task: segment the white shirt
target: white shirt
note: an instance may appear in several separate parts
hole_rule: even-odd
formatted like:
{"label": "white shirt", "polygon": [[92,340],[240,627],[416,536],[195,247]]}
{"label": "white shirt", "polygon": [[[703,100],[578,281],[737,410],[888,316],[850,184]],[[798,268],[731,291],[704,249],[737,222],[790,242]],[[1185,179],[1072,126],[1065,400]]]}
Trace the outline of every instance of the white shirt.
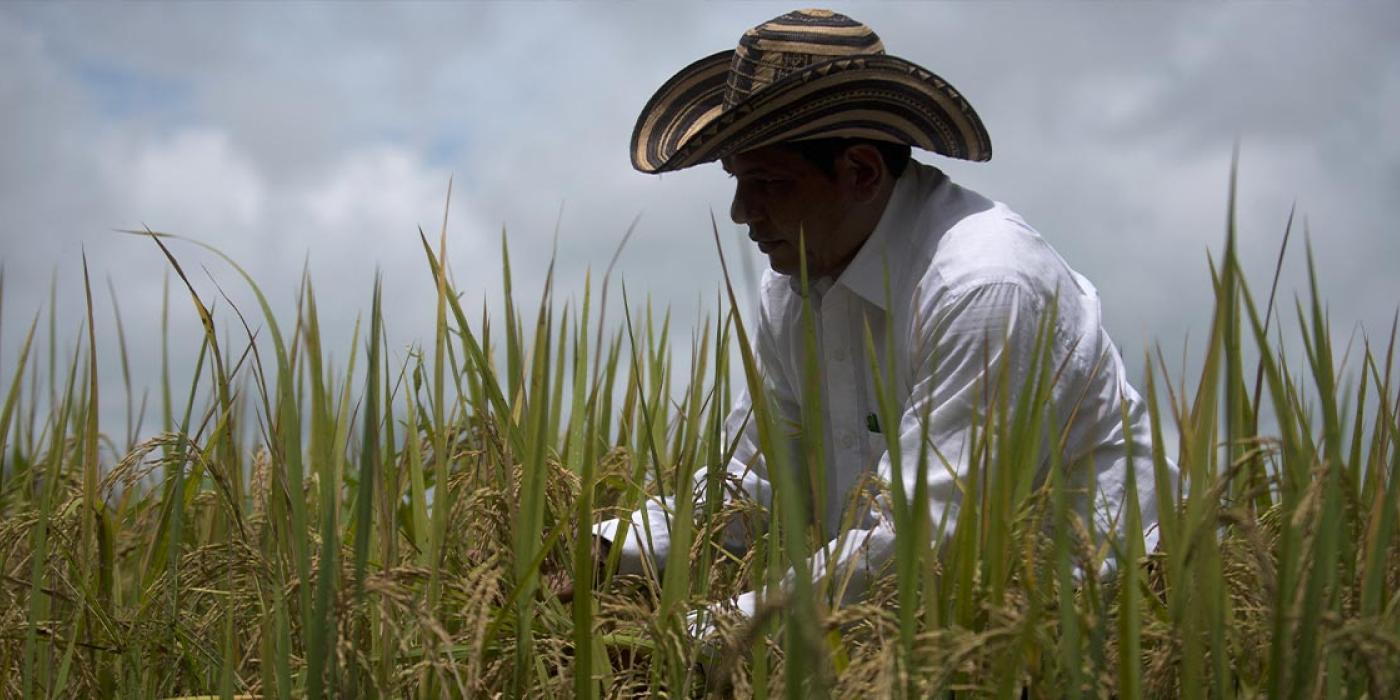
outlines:
{"label": "white shirt", "polygon": [[[1051,367],[1061,371],[1050,398],[1059,423],[1050,434],[1059,435],[1072,415],[1064,463],[1071,466],[1071,489],[1095,482],[1096,502],[1075,504],[1100,541],[1113,534],[1122,514],[1126,469],[1134,469],[1149,552],[1154,543],[1157,514],[1148,420],[1143,400],[1128,383],[1119,353],[1103,328],[1096,288],[1062,259],[1039,234],[1010,209],[954,184],[938,169],[912,161],[896,185],[877,226],[839,278],[815,280],[811,290],[822,384],[826,493],[816,518],[831,542],[809,561],[812,575],[846,578],[845,600],[858,598],[895,551],[892,512],[883,498],[867,498],[871,474],[887,482],[893,476],[884,432],[898,430],[905,492],[912,497],[921,439],[927,434],[930,459],[926,482],[932,529],[951,536],[962,496],[958,482],[967,476],[969,455],[965,455],[974,408],[984,415],[985,395],[1005,370],[1012,404],[1029,373],[1041,314],[1055,306]],[[764,274],[754,349],[775,414],[783,424],[799,425],[805,383],[802,300],[796,279],[769,271]],[[727,421],[729,439],[739,438],[736,453],[725,469],[742,494],[767,505],[772,496],[767,467],[757,451],[757,432],[748,392],[741,394]],[[637,574],[649,554],[659,570],[666,563],[671,502],[653,499],[632,516],[627,541],[621,544],[620,571]],[[868,322],[882,379],[894,371],[894,400],[903,408],[899,426],[879,426],[877,400],[865,340]],[[1049,475],[1048,450],[1042,449],[1033,465],[1036,487]],[[743,527],[731,526],[725,544],[742,550],[749,536]],[[596,524],[594,533],[613,542],[620,520]],[[756,596],[750,591],[736,600],[739,610],[752,615]],[[893,357],[887,357],[886,332],[893,329]],[[811,484],[800,466],[795,469],[803,484]],[[794,438],[790,454],[802,454]],[[1124,434],[1124,406],[1130,429]]]}

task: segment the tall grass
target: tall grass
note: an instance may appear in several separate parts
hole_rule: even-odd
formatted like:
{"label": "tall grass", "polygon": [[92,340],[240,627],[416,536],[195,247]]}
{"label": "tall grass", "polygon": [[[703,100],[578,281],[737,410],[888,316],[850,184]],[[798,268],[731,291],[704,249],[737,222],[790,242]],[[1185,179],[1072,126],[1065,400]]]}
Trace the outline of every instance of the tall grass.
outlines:
{"label": "tall grass", "polygon": [[[1397,332],[1346,357],[1336,352],[1310,257],[1308,297],[1294,308],[1305,358],[1286,357],[1272,288],[1262,307],[1240,271],[1232,214],[1222,256],[1209,269],[1216,296],[1200,376],[1171,378],[1157,356],[1140,385],[1150,402],[1158,545],[1147,551],[1131,470],[1120,539],[1100,542],[1076,511],[1060,451],[1044,484],[1014,468],[1051,436],[1048,320],[1037,337],[1037,371],[977,417],[957,522],[931,522],[925,493],[905,493],[900,474],[886,486],[898,532],[894,564],[862,603],[841,606],[840,576],[814,581],[805,567],[824,543],[811,519],[823,509],[820,397],[789,427],[771,407],[732,286],[686,345],[668,322],[622,290],[624,318],[607,324],[608,275],[595,305],[591,275],[577,301],[561,301],[550,274],[533,315],[516,306],[503,235],[504,323],[469,317],[446,269],[446,225],[434,246],[424,234],[424,296],[437,304],[435,337],[392,364],[377,278],[343,370],[330,368],[311,280],[304,279],[288,334],[252,278],[228,260],[259,301],[255,319],[224,305],[243,337],[218,336],[210,306],[183,277],[174,237],[151,233],[205,332],[197,338],[162,338],[199,351],[190,384],[176,385],[163,358],[160,433],[137,443],[138,424],[100,425],[98,358],[127,348],[99,343],[86,267],[83,343],[65,359],[53,351],[58,320],[48,311],[48,357],[36,352],[37,314],[7,368],[0,418],[0,694],[16,697],[113,696],[611,697],[620,695],[907,696],[959,692],[1000,697],[1143,696],[1385,697],[1400,684],[1400,550],[1395,539],[1400,498],[1400,391],[1392,377]],[[724,500],[717,470],[700,482],[701,499],[680,498],[668,524],[674,552],[660,576],[618,576],[617,553],[595,562],[589,523],[637,509],[647,497],[692,493],[700,468],[726,462],[734,450],[721,425],[740,386],[730,381],[734,348],[776,492],[771,507]],[[708,607],[713,637],[694,640],[692,611],[758,587],[768,592],[753,620]],[[891,377],[876,367],[880,424],[899,423]],[[754,546],[740,555],[721,546],[726,525],[754,523]],[[925,473],[935,458],[925,450],[892,462]],[[772,448],[795,426],[803,437],[799,455]],[[566,581],[577,592],[567,605],[549,593]],[[1108,558],[1121,562],[1113,576],[1100,575]],[[128,411],[136,401],[123,369]],[[806,344],[816,344],[808,307]]]}

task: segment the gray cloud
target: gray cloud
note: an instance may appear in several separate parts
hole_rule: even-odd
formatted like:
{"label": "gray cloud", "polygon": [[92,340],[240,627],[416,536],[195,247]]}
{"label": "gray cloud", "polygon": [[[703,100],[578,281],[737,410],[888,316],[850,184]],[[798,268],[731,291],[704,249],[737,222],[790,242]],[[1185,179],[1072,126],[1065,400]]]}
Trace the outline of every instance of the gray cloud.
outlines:
{"label": "gray cloud", "polygon": [[[0,244],[6,272],[3,377],[13,366],[20,322],[47,302],[50,274],[57,269],[61,319],[75,325],[81,314],[79,252],[85,250],[98,281],[110,275],[123,305],[139,383],[154,385],[162,261],[151,243],[109,232],[143,225],[192,235],[228,251],[261,282],[288,323],[303,263],[313,275],[328,330],[343,349],[357,313],[367,308],[373,271],[382,268],[400,344],[431,335],[432,293],[416,238],[418,226],[437,233],[449,176],[455,178],[450,234],[453,270],[472,308],[500,303],[498,237],[507,228],[523,302],[534,303],[559,219],[560,290],[575,294],[589,266],[597,278],[628,223],[641,212],[640,232],[620,263],[630,293],[673,307],[678,328],[688,330],[719,288],[708,213],[717,213],[729,251],[751,266],[759,262],[726,221],[729,181],[714,167],[650,178],[631,171],[625,152],[635,114],[654,88],[688,61],[733,44],[743,29],[790,8],[778,5],[527,4],[440,5],[0,5],[0,153]],[[1173,354],[1188,333],[1201,342],[1211,291],[1204,257],[1223,240],[1230,151],[1238,138],[1243,148],[1238,215],[1245,264],[1257,287],[1265,286],[1288,209],[1295,200],[1310,222],[1322,280],[1340,334],[1358,321],[1383,334],[1400,299],[1400,244],[1391,229],[1400,205],[1400,136],[1390,123],[1400,110],[1400,11],[1392,5],[937,4],[855,5],[844,10],[878,30],[890,51],[930,67],[969,95],[992,131],[997,156],[989,165],[956,163],[925,156],[962,182],[1021,211],[1102,293],[1107,324],[1135,368],[1152,337]],[[204,296],[217,298],[212,275],[247,313],[255,307],[230,269],[187,245],[176,247]],[[183,299],[175,299],[177,338],[199,332]],[[1302,256],[1290,256],[1285,301],[1302,280]]]}

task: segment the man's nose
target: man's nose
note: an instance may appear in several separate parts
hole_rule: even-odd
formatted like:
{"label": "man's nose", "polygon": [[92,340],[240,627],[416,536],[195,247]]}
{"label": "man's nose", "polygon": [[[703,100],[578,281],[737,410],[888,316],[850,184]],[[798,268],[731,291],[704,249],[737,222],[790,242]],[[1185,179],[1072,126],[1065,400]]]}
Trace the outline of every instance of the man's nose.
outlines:
{"label": "man's nose", "polygon": [[749,210],[748,202],[744,197],[742,193],[742,188],[736,185],[730,211],[731,219],[735,224],[744,224],[749,223],[753,220]]}

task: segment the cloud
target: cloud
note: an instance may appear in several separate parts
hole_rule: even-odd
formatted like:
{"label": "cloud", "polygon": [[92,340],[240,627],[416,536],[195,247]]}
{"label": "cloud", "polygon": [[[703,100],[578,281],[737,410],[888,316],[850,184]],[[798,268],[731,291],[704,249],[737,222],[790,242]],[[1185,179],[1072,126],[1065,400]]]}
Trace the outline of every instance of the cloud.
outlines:
{"label": "cloud", "polygon": [[118,147],[104,152],[101,166],[104,178],[114,189],[110,200],[126,204],[126,211],[116,212],[119,218],[126,221],[158,214],[161,218],[152,222],[160,230],[208,231],[223,228],[245,230],[264,220],[267,195],[264,179],[247,155],[234,150],[228,133],[217,129],[195,128],[176,132],[169,137],[129,145],[132,153]]}
{"label": "cloud", "polygon": [[427,214],[442,208],[447,173],[439,169],[428,169],[411,153],[399,148],[381,145],[350,152],[343,161],[330,172],[331,179],[323,184],[311,187],[304,198],[311,224],[332,238],[356,238],[402,228],[409,221],[427,222]]}
{"label": "cloud", "polygon": [[[720,282],[709,213],[738,268],[762,263],[726,219],[730,182],[714,167],[649,177],[631,171],[626,155],[632,123],[645,99],[675,70],[703,55],[732,46],[745,28],[792,8],[771,4],[694,5],[475,4],[0,5],[0,153],[0,244],[6,272],[6,321],[47,305],[50,274],[57,267],[61,319],[81,318],[78,254],[85,250],[98,280],[110,275],[122,302],[140,382],[153,383],[163,262],[152,244],[110,231],[147,224],[197,237],[229,253],[255,276],[281,313],[290,313],[304,266],[314,278],[327,332],[344,348],[377,269],[383,272],[398,346],[432,334],[432,293],[416,232],[437,233],[450,177],[454,182],[449,258],[469,309],[500,304],[499,239],[504,226],[523,303],[534,303],[550,254],[557,255],[560,293],[577,293],[589,268],[596,282],[628,224],[641,213],[638,232],[616,271],[633,297],[671,306],[682,338],[712,306]],[[1223,241],[1231,150],[1242,145],[1238,217],[1245,264],[1257,287],[1267,284],[1286,214],[1295,201],[1310,224],[1322,281],[1340,329],[1358,321],[1383,334],[1400,299],[1400,238],[1394,235],[1400,187],[1400,133],[1390,126],[1400,107],[1400,11],[1393,3],[1336,6],[893,4],[838,6],[876,29],[890,51],[930,67],[969,96],[992,132],[997,157],[989,164],[965,164],[923,155],[963,184],[1014,207],[1100,289],[1107,325],[1134,368],[1154,338],[1173,356],[1188,334],[1200,345],[1211,291],[1204,257]],[[176,244],[201,294],[218,300],[216,281],[245,312],[254,308],[236,276],[216,258]],[[172,308],[175,338],[199,332],[183,303]],[[1303,280],[1302,257],[1290,256],[1284,300]],[[12,362],[17,323],[4,324],[0,363]],[[194,347],[177,358],[187,368]]]}

